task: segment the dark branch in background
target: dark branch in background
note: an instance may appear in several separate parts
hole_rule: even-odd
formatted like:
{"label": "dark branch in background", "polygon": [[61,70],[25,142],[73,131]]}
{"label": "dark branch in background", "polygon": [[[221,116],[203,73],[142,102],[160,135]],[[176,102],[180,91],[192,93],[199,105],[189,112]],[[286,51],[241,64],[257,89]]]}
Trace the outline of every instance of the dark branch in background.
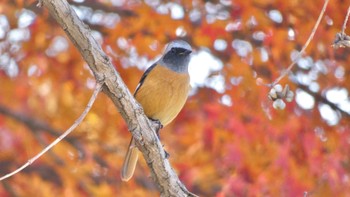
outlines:
{"label": "dark branch in background", "polygon": [[[7,117],[11,118],[16,121],[23,124],[29,128],[29,130],[33,132],[33,135],[42,146],[44,147],[48,145],[45,141],[40,134],[40,132],[46,131],[46,133],[48,133],[55,137],[58,137],[60,132],[41,121],[35,119],[25,115],[23,113],[15,112],[2,105],[0,105],[0,114]],[[70,143],[83,154],[80,155],[85,155],[84,151],[81,147],[81,145],[77,139],[70,137],[64,140]],[[56,163],[60,165],[65,165],[64,161],[51,151],[47,153],[54,159]],[[81,159],[83,158],[82,156]]]}
{"label": "dark branch in background", "polygon": [[[63,133],[64,132],[53,128],[49,125],[41,121],[28,116],[22,113],[16,112],[0,104],[0,114],[7,117],[11,118],[16,121],[21,123],[28,127],[34,134],[36,138],[43,147],[47,146],[47,143],[41,138],[43,137],[37,134],[40,132],[45,132],[55,137],[61,136],[59,135]],[[84,149],[81,143],[81,139],[75,137],[67,136],[64,140],[66,141],[76,148],[79,152],[79,158],[80,160],[84,159],[86,154]],[[109,167],[107,162],[102,158],[97,155],[94,155],[94,160],[102,167]],[[64,165],[64,161],[60,159],[57,155],[50,151],[48,153],[54,158],[56,163],[60,165]],[[91,179],[95,181],[96,182],[98,177],[91,175]],[[115,179],[110,180],[115,182]]]}
{"label": "dark branch in background", "polygon": [[81,3],[78,3],[74,1],[72,1],[68,2],[72,5],[77,6],[85,6],[95,10],[101,10],[105,12],[115,13],[123,17],[133,17],[138,15],[134,12],[130,10],[124,9],[114,6],[108,6],[95,0],[88,0]]}
{"label": "dark branch in background", "polygon": [[[70,1],[70,4],[76,7],[81,9],[86,8],[91,9],[87,12],[91,14],[90,15],[89,17],[82,19],[85,23],[88,23],[90,28],[99,31],[104,34],[109,32],[105,32],[102,24],[95,23],[91,23],[91,19],[94,12],[98,11],[105,12],[105,14],[113,13],[118,15],[122,18],[137,17],[135,16],[139,16],[134,12],[132,10],[124,9],[121,7],[112,6],[108,6],[105,4],[98,1],[92,0],[86,0],[86,1],[79,3],[74,1]],[[43,10],[37,6],[37,2],[29,3],[24,2],[25,4],[25,8],[30,10],[38,14],[42,14]],[[50,15],[47,20],[52,24],[49,25],[57,25],[57,24],[54,18]],[[18,3],[14,1],[11,3],[19,7]]]}
{"label": "dark branch in background", "polygon": [[91,29],[96,30],[103,34],[104,35],[108,35],[108,31],[106,31],[103,25],[98,23],[91,22],[91,18],[93,17],[94,12],[105,12],[105,15],[111,13],[116,14],[122,18],[126,18],[139,16],[136,13],[130,10],[124,9],[120,7],[112,6],[108,6],[95,0],[88,0],[80,3],[73,1],[69,3],[79,9],[90,8],[92,11],[90,15],[86,18],[82,19],[83,21],[84,22],[88,24]]}
{"label": "dark branch in background", "polygon": [[342,109],[336,104],[330,101],[326,98],[318,93],[316,93],[310,90],[308,86],[301,84],[297,82],[295,82],[298,87],[299,88],[312,96],[318,101],[325,104],[329,105],[333,110],[340,112],[343,116],[344,117],[350,118],[350,114]]}
{"label": "dark branch in background", "polygon": [[[43,140],[41,135],[38,134],[41,132],[45,132],[57,138],[62,132],[39,120],[33,118],[26,115],[21,112],[16,112],[0,104],[0,113],[4,116],[12,119],[28,127],[33,133],[35,137],[43,147],[49,145]],[[22,170],[26,173],[31,173],[35,172],[42,178],[62,187],[62,180],[52,167],[52,166],[41,164]],[[79,152],[79,159],[85,159],[85,151],[79,139],[74,137],[67,136],[64,140],[66,141],[76,148]],[[105,177],[104,175],[92,173],[87,174],[94,183],[99,184],[103,178],[104,182],[106,180],[111,183],[116,183],[119,177],[113,176],[109,177]],[[94,154],[93,159],[103,168],[109,168],[108,163],[102,158],[98,155]],[[11,193],[11,196],[18,196],[16,192],[8,182],[4,181],[2,184],[7,192]],[[63,166],[65,165],[64,161],[51,151],[48,152],[58,165]],[[86,189],[85,183],[82,181],[78,184],[85,188],[84,192],[89,193],[89,189]],[[16,165],[14,161],[9,161],[9,163],[4,166]],[[0,170],[2,173],[9,169],[5,168]],[[2,162],[0,165],[4,165]]]}
{"label": "dark branch in background", "polygon": [[90,110],[91,108],[102,88],[103,82],[104,81],[100,80],[97,83],[93,93],[89,100],[89,101],[83,112],[81,114],[69,128],[52,142],[41,151],[33,157],[31,158],[24,164],[15,170],[1,177],[0,176],[0,181],[4,180],[20,172],[24,169],[30,165],[47,152],[54,146],[58,143],[73,131],[84,119]]}
{"label": "dark branch in background", "polygon": [[[11,118],[25,125],[34,132],[36,133],[40,131],[45,131],[51,135],[55,137],[59,137],[62,132],[53,128],[47,124],[41,121],[25,115],[23,113],[15,112],[6,107],[2,105],[0,105],[0,114],[4,114],[3,115]],[[66,141],[73,145],[76,149],[80,151],[81,155],[80,159],[82,159],[85,157],[85,153],[83,148],[81,144],[77,138],[71,137],[69,137],[69,136],[65,138],[65,142]]]}
{"label": "dark branch in background", "polygon": [[9,194],[9,196],[17,197],[18,196],[15,191],[15,190],[11,185],[11,184],[7,182],[3,182],[2,185],[4,188]]}

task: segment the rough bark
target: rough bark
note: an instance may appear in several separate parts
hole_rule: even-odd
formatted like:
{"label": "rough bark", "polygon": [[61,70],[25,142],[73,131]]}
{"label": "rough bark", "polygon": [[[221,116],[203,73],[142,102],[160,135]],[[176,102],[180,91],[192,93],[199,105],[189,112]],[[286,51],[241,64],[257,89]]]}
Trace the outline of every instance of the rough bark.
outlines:
{"label": "rough bark", "polygon": [[60,25],[74,44],[90,67],[97,81],[101,81],[104,83],[103,90],[111,99],[126,122],[130,131],[138,143],[138,146],[144,157],[151,171],[152,178],[158,186],[161,196],[194,196],[185,187],[181,182],[168,161],[165,157],[163,148],[154,131],[154,126],[144,114],[142,108],[135,100],[129,91],[118,73],[114,68],[108,56],[103,51],[101,47],[93,37],[89,28],[81,21],[68,3],[64,0],[41,0],[38,4],[44,6]]}

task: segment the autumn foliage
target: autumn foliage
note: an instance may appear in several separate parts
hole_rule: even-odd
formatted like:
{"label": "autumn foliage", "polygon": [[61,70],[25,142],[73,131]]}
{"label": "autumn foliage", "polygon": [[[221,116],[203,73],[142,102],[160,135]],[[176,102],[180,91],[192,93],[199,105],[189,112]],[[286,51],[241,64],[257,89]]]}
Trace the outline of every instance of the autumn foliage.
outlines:
{"label": "autumn foliage", "polygon": [[[331,47],[336,33],[340,31],[344,21],[348,5],[343,0],[331,0],[314,38],[303,56],[289,75],[282,80],[280,84],[288,84],[297,97],[282,110],[275,110],[267,95],[270,89],[257,83],[257,79],[272,83],[292,61],[307,39],[320,13],[324,1],[273,1],[269,0],[223,1],[97,1],[87,0],[81,2],[71,1],[80,18],[86,23],[132,92],[135,88],[145,68],[158,58],[167,42],[179,38],[188,41],[196,51],[192,54],[196,60],[191,65],[192,79],[211,68],[202,81],[195,81],[191,94],[183,110],[175,120],[161,131],[161,140],[170,156],[169,160],[188,189],[199,196],[304,196],[346,196],[350,194],[350,106],[349,95],[350,85],[349,48],[335,49]],[[0,2],[0,177],[17,168],[42,149],[71,125],[84,109],[92,93],[95,83],[94,77],[78,51],[45,8],[36,7],[36,1],[6,0]],[[75,131],[32,165],[14,176],[0,183],[0,196],[159,196],[156,186],[150,178],[148,167],[141,158],[134,177],[128,182],[122,182],[119,175],[123,159],[131,135],[116,108],[106,95],[100,94],[88,116]],[[215,68],[210,63],[220,65]]]}

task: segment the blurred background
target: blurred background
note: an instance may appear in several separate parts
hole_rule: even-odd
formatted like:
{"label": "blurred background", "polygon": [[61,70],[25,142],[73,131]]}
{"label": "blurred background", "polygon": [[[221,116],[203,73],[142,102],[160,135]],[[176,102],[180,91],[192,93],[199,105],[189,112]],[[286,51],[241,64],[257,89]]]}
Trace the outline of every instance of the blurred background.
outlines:
{"label": "blurred background", "polygon": [[[350,192],[350,103],[349,94],[350,84],[349,49],[335,49],[331,47],[336,34],[340,32],[350,1],[331,0],[316,34],[303,57],[299,59],[291,74],[281,81],[282,86],[288,84],[295,95],[295,99],[282,110],[275,110],[267,96],[270,88],[258,84],[257,79],[270,84],[283,72],[297,55],[309,36],[325,1],[279,0],[214,1],[186,0],[171,1],[149,0],[76,0],[69,2],[79,16],[90,28],[93,35],[101,45],[132,92],[136,87],[144,70],[159,58],[166,44],[175,39],[183,39],[190,43],[195,50],[190,65],[192,91],[184,108],[177,118],[160,133],[165,148],[170,154],[170,161],[180,178],[190,191],[202,196],[339,196],[348,196]],[[92,93],[95,83],[94,77],[78,51],[46,9],[36,7],[37,1],[13,0],[2,0],[0,4],[0,176],[14,170],[40,151],[71,125],[84,109]],[[25,170],[0,183],[0,196],[159,196],[157,189],[151,179],[149,169],[142,158],[134,177],[127,183],[120,181],[120,169],[131,135],[116,108],[106,95],[100,94],[91,111],[83,122],[74,132]]]}

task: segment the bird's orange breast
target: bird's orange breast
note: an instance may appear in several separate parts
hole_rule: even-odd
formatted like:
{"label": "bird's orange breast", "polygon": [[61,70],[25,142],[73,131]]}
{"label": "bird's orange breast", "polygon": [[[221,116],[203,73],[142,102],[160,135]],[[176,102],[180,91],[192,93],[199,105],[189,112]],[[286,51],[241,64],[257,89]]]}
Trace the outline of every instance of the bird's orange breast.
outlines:
{"label": "bird's orange breast", "polygon": [[145,79],[143,83],[136,93],[135,96],[136,99],[142,106],[146,115],[150,118],[155,120],[159,120],[164,126],[171,122],[178,114],[183,107],[187,99],[190,88],[189,84],[190,80],[189,74],[184,74],[175,72],[165,67],[157,65],[152,70]]}

